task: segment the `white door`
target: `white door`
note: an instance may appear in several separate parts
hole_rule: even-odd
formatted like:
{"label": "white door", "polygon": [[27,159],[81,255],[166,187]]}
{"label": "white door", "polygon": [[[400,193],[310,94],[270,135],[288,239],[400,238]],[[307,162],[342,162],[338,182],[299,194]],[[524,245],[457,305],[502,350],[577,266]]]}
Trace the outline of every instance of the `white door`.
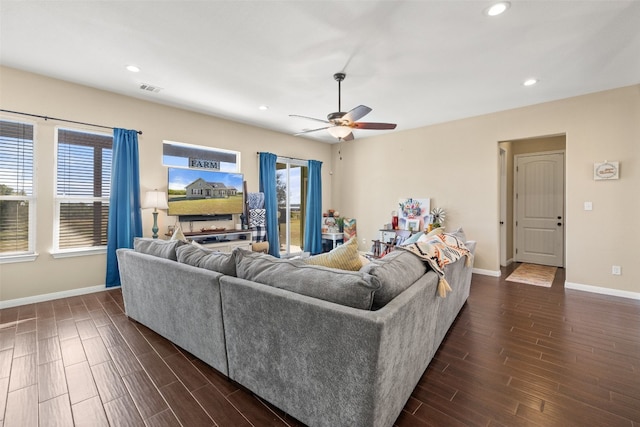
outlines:
{"label": "white door", "polygon": [[516,261],[563,267],[564,241],[564,153],[552,153],[550,154],[537,154],[516,156],[515,186],[516,190]]}

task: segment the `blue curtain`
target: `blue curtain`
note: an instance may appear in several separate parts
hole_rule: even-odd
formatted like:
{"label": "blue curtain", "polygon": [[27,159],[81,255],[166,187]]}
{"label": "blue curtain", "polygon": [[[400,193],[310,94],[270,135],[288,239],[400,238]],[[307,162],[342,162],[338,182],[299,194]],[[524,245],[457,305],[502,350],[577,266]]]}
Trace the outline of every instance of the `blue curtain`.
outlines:
{"label": "blue curtain", "polygon": [[274,154],[260,151],[259,156],[260,169],[259,174],[259,191],[264,193],[265,197],[266,220],[267,238],[269,245],[269,254],[280,258],[279,246],[280,248],[279,239],[277,192],[276,187],[276,164],[277,156]]}
{"label": "blue curtain", "polygon": [[142,224],[140,211],[138,138],[136,130],[127,130],[114,128],[112,159],[111,190],[109,205],[107,236],[107,258],[106,287],[120,286],[120,278],[116,255],[116,249],[123,248],[133,248],[134,237],[142,237]]}
{"label": "blue curtain", "polygon": [[314,255],[322,252],[322,191],[321,172],[322,162],[314,160],[309,160],[308,165],[308,185],[304,234],[304,249]]}

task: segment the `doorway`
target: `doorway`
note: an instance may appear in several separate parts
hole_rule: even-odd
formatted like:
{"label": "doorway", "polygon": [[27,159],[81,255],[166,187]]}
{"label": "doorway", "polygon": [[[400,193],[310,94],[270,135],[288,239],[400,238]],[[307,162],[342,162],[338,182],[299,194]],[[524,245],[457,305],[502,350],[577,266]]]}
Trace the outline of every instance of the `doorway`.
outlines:
{"label": "doorway", "polygon": [[306,209],[306,185],[308,177],[307,161],[278,157],[276,164],[276,186],[278,209],[278,219],[280,250],[280,255],[285,258],[301,253],[304,240],[304,221]]}
{"label": "doorway", "polygon": [[[499,142],[499,159],[500,213],[499,217],[500,225],[500,265],[504,267],[514,262],[528,262],[560,266],[564,265],[565,216],[564,211],[565,196],[564,191],[564,158],[566,143],[566,134]],[[538,211],[528,214],[534,218],[547,216],[547,228],[551,223],[555,227],[554,231],[548,230],[544,231],[537,225],[528,224],[525,219],[524,224],[517,219],[517,195],[520,197],[516,187],[516,155],[520,158],[527,155],[539,156],[546,154],[558,154],[562,156],[561,166],[563,171],[557,172],[551,177],[547,177],[544,167],[540,167],[536,173],[533,167],[529,173],[542,175],[543,184],[538,188],[534,190],[534,194],[529,198],[529,208],[533,208],[533,203],[546,203],[548,209],[549,202],[544,199],[549,197],[549,187],[553,181],[562,188],[561,197],[556,197],[553,208],[553,217],[547,212],[542,216],[538,206]],[[562,238],[559,242],[549,243],[549,239],[540,239],[546,237]],[[537,258],[528,255],[543,254],[554,252],[555,256],[543,255]],[[518,230],[516,224],[527,227]],[[525,208],[521,205],[520,212]],[[548,250],[550,244],[553,250]],[[550,223],[551,218],[556,222]]]}

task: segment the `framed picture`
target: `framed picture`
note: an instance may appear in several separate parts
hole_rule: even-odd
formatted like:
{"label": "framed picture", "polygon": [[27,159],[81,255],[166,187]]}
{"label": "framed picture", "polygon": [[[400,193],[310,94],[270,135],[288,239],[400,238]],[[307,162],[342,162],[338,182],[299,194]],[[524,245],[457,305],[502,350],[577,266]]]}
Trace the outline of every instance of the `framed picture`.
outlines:
{"label": "framed picture", "polygon": [[594,180],[614,180],[619,179],[619,162],[616,161],[606,162],[594,163]]}
{"label": "framed picture", "polygon": [[406,228],[404,229],[411,231],[419,231],[420,229],[420,222],[421,222],[420,218],[416,218],[412,219],[407,219],[405,223],[406,223]]}
{"label": "framed picture", "polygon": [[418,227],[413,226],[415,230],[423,229],[428,223],[428,218],[425,218],[429,215],[430,209],[430,198],[424,198],[416,199],[414,198],[408,198],[399,200],[399,207],[398,212],[399,222],[398,227],[400,229],[409,230],[407,220],[416,219],[420,222]]}

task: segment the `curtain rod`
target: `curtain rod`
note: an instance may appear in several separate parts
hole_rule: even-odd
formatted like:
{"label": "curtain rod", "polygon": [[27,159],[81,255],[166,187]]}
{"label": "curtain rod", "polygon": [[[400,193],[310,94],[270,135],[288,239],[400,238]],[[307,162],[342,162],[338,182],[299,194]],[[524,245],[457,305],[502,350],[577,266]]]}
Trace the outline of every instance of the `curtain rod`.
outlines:
{"label": "curtain rod", "polygon": [[[304,161],[302,162],[307,162],[310,160],[306,159],[294,158],[295,157],[282,156],[276,155],[277,157],[282,158],[293,160]],[[257,152],[258,157],[259,156],[261,152]]]}
{"label": "curtain rod", "polygon": [[[51,120],[59,121],[64,122],[90,126],[95,127],[109,129],[115,129],[112,127],[83,122],[57,118],[40,115],[27,113],[8,110],[0,109],[0,112],[3,112],[16,114],[33,117],[39,118],[43,118],[45,121],[50,119]],[[143,132],[139,130],[135,130],[140,136]]]}

